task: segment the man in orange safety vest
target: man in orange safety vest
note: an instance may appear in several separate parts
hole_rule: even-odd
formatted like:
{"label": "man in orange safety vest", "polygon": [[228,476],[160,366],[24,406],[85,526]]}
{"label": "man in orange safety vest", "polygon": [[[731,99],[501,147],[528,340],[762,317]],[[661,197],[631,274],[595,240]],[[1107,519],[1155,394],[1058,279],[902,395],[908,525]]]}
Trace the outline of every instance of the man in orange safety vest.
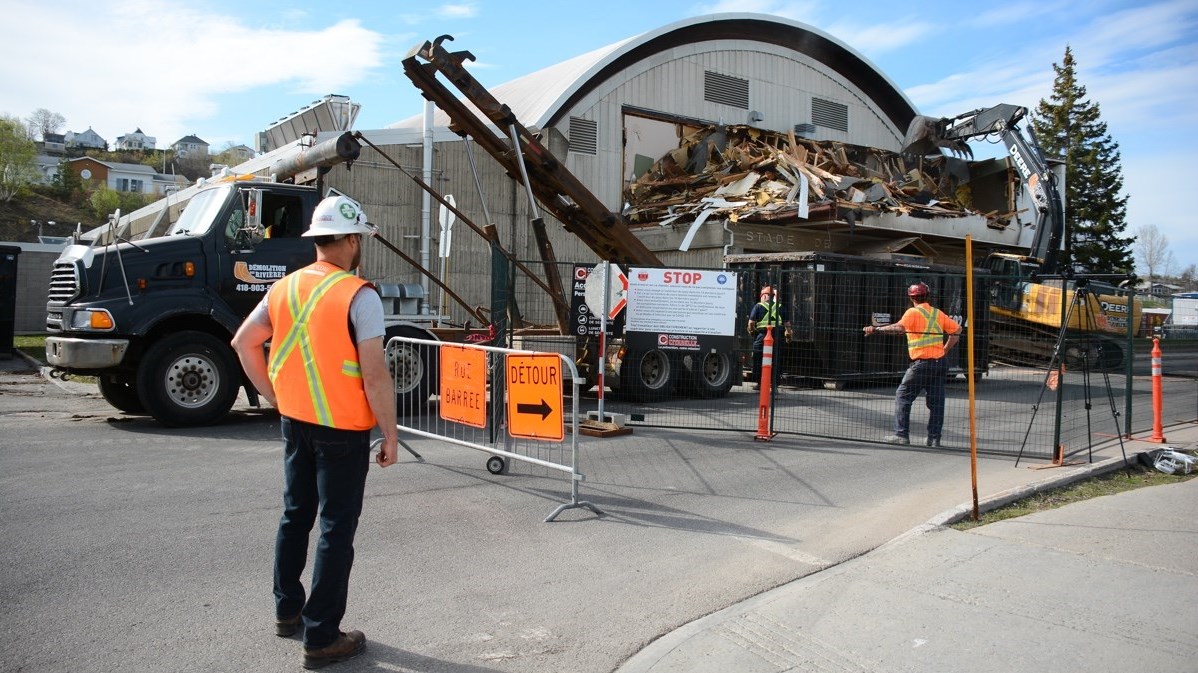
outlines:
{"label": "man in orange safety vest", "polygon": [[[342,632],[339,625],[346,611],[354,539],[362,508],[369,461],[371,429],[379,427],[383,441],[375,461],[383,468],[395,463],[398,444],[394,388],[385,362],[383,310],[380,295],[367,282],[350,273],[360,265],[362,240],[373,232],[357,204],[343,196],[330,196],[315,207],[312,224],[302,236],[314,238],[317,261],[278,280],[234,335],[232,343],[248,377],[260,394],[280,411],[284,451],[284,509],[276,537],[274,574],[275,634],[290,638],[303,628],[303,667],[314,668],[354,657],[364,649],[365,638],[361,631]],[[321,536],[314,555],[311,593],[306,595],[301,579],[307,556],[309,534],[319,514]],[[270,340],[269,363],[262,346]]]}

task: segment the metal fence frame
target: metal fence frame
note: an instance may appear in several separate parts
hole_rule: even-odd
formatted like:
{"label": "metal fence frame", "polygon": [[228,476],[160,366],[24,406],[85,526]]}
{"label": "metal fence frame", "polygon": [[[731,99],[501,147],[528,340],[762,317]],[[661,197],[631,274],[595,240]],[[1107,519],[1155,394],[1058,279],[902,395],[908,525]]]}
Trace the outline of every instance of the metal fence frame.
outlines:
{"label": "metal fence frame", "polygon": [[[421,437],[438,440],[482,451],[492,456],[487,463],[488,470],[494,474],[507,473],[507,460],[519,461],[568,474],[570,481],[570,501],[559,506],[543,520],[549,523],[567,509],[585,508],[602,517],[602,512],[591,502],[579,499],[579,485],[586,477],[578,471],[579,404],[584,383],[573,360],[559,353],[505,348],[469,343],[452,343],[407,337],[393,337],[387,341],[388,351],[406,344],[416,348],[429,349],[450,346],[503,355],[504,360],[511,355],[555,355],[565,364],[563,371],[570,372],[572,410],[568,415],[563,411],[563,421],[569,423],[568,441],[569,452],[558,450],[559,460],[552,460],[553,452],[544,450],[541,440],[522,441],[506,431],[507,388],[502,375],[495,376],[496,369],[503,369],[501,363],[488,357],[488,422],[485,428],[477,428],[441,418],[439,411],[425,405],[418,409],[401,409],[397,425],[399,430]],[[414,455],[420,456],[401,439],[401,444]],[[403,373],[397,370],[393,375],[398,379]],[[435,360],[439,365],[444,361],[439,357]],[[419,424],[420,419],[432,422]],[[540,457],[534,453],[550,456]]]}

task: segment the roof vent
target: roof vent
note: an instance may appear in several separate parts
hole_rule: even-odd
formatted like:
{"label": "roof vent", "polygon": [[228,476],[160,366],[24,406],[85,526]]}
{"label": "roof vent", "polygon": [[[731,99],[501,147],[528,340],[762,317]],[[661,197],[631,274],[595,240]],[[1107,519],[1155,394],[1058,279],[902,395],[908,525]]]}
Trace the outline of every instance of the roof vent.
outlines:
{"label": "roof vent", "polygon": [[569,143],[568,152],[592,155],[597,155],[597,122],[577,117],[570,117],[568,133]]}
{"label": "roof vent", "polygon": [[749,81],[745,79],[724,75],[710,71],[705,71],[704,86],[704,100],[711,102],[749,110]]}

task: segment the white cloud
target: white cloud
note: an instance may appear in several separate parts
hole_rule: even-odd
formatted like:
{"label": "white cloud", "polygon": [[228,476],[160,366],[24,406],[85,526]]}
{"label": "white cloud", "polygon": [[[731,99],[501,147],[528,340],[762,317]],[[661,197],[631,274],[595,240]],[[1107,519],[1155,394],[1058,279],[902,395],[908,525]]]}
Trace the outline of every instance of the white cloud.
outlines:
{"label": "white cloud", "polygon": [[436,15],[446,18],[472,18],[478,15],[478,10],[476,4],[472,3],[447,4],[440,7],[436,10]]}
{"label": "white cloud", "polygon": [[[282,85],[295,93],[316,96],[343,90],[364,79],[371,69],[381,65],[382,36],[351,19],[313,30],[254,29],[231,17],[195,9],[188,4],[171,0],[127,0],[65,10],[54,17],[54,31],[16,31],[0,44],[0,109],[22,117],[40,106],[65,114],[68,130],[81,130],[90,125],[111,141],[143,120],[153,120],[155,129],[144,129],[165,145],[194,130],[192,126],[216,113],[218,96],[251,92],[262,88]],[[46,12],[40,3],[19,1],[5,11],[9,25],[44,25]]]}

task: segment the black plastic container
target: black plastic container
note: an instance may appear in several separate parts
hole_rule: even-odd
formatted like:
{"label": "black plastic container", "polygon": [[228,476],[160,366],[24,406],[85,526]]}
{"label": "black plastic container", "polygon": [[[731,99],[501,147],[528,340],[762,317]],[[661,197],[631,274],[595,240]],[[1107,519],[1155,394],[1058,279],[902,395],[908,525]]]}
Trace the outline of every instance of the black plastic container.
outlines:
{"label": "black plastic container", "polygon": [[16,307],[18,259],[21,249],[14,246],[0,246],[0,358],[13,358]]}

